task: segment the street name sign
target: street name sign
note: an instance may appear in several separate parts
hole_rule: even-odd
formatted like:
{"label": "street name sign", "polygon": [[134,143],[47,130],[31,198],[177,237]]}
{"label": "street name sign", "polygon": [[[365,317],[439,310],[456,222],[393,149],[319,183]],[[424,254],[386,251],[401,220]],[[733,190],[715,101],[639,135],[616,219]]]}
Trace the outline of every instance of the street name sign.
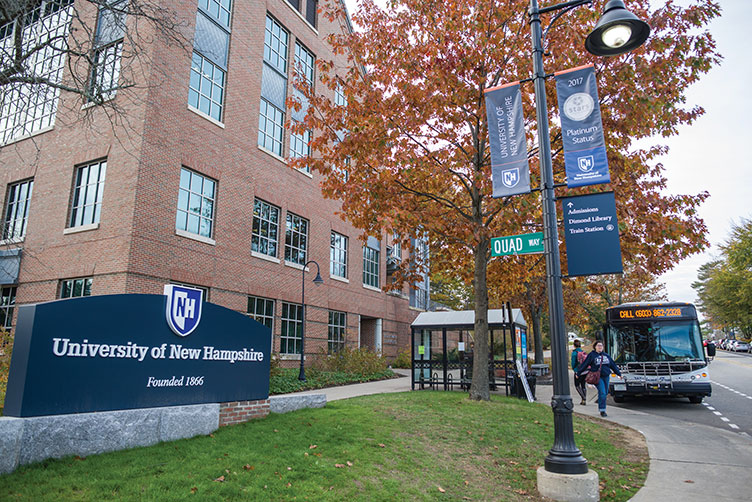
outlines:
{"label": "street name sign", "polygon": [[492,251],[492,256],[499,256],[544,253],[543,232],[536,232],[527,234],[508,236],[491,239]]}

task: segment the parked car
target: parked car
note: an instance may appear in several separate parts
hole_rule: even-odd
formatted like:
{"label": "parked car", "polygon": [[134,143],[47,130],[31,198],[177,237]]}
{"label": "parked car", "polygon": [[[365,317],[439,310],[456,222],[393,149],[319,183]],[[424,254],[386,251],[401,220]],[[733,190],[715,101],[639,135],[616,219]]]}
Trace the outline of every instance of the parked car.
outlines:
{"label": "parked car", "polygon": [[733,351],[738,352],[749,352],[750,350],[750,345],[748,342],[742,341],[737,340],[733,346]]}

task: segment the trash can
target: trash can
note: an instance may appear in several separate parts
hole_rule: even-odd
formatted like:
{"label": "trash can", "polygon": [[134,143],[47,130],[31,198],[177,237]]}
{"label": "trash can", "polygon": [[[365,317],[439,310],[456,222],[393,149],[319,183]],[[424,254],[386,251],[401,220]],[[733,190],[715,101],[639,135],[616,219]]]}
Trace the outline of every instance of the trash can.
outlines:
{"label": "trash can", "polygon": [[[510,391],[510,395],[515,396],[522,399],[527,399],[527,395],[517,372],[514,372],[513,378],[511,380]],[[533,398],[534,400],[536,396],[536,384],[537,376],[531,373],[527,373],[525,376]]]}

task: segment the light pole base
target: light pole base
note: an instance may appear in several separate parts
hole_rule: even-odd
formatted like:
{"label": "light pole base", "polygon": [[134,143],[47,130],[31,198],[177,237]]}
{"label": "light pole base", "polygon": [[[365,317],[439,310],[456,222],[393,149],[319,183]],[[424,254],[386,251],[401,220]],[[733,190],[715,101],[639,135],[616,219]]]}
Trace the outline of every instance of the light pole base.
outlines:
{"label": "light pole base", "polygon": [[599,479],[598,475],[595,471],[591,470],[584,474],[562,474],[549,472],[542,466],[537,469],[537,488],[540,494],[557,501],[568,502],[599,502]]}

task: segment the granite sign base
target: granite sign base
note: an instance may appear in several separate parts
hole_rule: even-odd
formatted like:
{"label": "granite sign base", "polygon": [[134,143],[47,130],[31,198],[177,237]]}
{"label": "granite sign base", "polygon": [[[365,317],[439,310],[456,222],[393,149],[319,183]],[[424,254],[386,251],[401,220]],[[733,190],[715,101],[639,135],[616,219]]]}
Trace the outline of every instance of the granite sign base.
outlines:
{"label": "granite sign base", "polygon": [[45,416],[24,418],[0,417],[0,474],[10,473],[20,466],[53,458],[60,458],[73,455],[86,456],[136,447],[150,446],[162,442],[210,434],[221,426],[266,416],[272,407],[274,412],[281,413],[302,408],[325,406],[326,400],[325,395],[319,394],[302,399],[298,396],[277,396],[269,400],[223,403],[217,403]]}

